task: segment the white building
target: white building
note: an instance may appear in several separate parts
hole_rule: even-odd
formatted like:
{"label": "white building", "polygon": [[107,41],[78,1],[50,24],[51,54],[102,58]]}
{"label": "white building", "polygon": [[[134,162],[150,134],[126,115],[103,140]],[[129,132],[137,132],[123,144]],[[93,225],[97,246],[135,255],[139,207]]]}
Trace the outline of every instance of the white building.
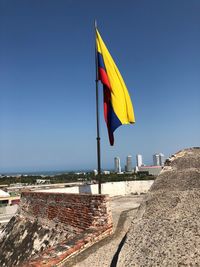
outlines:
{"label": "white building", "polygon": [[115,172],[117,173],[121,173],[121,172],[120,158],[119,157],[115,157],[114,160],[114,164]]}
{"label": "white building", "polygon": [[93,171],[93,172],[95,176],[99,173],[98,172],[95,168]]}
{"label": "white building", "polygon": [[128,157],[127,155],[126,165],[126,169],[125,167],[126,172],[132,172],[132,156],[130,155]]}
{"label": "white building", "polygon": [[0,189],[0,198],[10,197],[10,194]]}
{"label": "white building", "polygon": [[139,167],[135,167],[138,168],[137,172],[147,172],[150,174],[148,175],[152,175],[156,176],[159,175],[162,169],[162,166],[143,166]]}
{"label": "white building", "polygon": [[36,179],[36,183],[39,184],[50,184],[51,183],[50,179]]}
{"label": "white building", "polygon": [[136,154],[136,165],[137,167],[141,167],[143,164],[142,159],[142,155],[138,154],[137,156]]}
{"label": "white building", "polygon": [[160,153],[159,156],[160,166],[164,166],[165,159],[164,154]]}
{"label": "white building", "polygon": [[153,165],[155,166],[159,166],[160,165],[159,162],[159,154],[154,154],[153,157]]}
{"label": "white building", "polygon": [[110,171],[106,170],[104,170],[103,173],[105,175],[109,175],[110,173]]}
{"label": "white building", "polygon": [[161,153],[156,153],[158,154],[154,154],[153,157],[153,165],[156,166],[163,166],[164,164],[164,155]]}

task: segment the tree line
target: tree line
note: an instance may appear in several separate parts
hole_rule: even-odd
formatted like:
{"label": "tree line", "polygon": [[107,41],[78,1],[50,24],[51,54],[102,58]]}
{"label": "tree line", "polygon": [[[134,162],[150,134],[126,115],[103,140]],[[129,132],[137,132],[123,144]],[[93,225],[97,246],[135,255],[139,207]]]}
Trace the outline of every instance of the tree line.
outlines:
{"label": "tree line", "polygon": [[[0,185],[6,184],[7,185],[15,184],[20,183],[28,185],[33,185],[37,184],[37,180],[41,180],[49,182],[52,184],[59,183],[81,182],[90,183],[94,183],[98,181],[98,175],[94,175],[94,173],[93,172],[81,174],[77,174],[72,172],[70,173],[65,173],[52,176],[32,175],[10,176],[3,176],[3,174],[0,178]],[[101,174],[101,181],[104,182],[124,181],[141,180],[152,180],[156,178],[147,172],[138,172],[137,174],[135,173],[128,173],[118,174],[114,173],[106,174]]]}

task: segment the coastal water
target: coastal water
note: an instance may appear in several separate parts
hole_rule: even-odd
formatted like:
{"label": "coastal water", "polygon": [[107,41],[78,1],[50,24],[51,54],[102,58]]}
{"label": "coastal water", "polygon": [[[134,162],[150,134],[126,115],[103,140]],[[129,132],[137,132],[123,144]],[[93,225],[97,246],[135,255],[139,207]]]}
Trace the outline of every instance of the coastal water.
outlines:
{"label": "coastal water", "polygon": [[25,172],[26,171],[22,172],[4,172],[0,173],[0,175],[5,175],[12,176],[23,175],[40,176],[42,175],[47,176],[52,176],[61,174],[74,173],[91,172],[91,170],[69,170],[71,171],[67,170],[56,170],[52,171],[41,171]]}

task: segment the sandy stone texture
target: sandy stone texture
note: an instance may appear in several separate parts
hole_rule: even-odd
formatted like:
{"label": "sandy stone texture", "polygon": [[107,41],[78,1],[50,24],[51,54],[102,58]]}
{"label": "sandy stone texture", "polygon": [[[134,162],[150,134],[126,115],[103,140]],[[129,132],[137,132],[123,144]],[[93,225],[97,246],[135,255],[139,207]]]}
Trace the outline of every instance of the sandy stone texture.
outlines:
{"label": "sandy stone texture", "polygon": [[156,266],[163,267],[200,266],[200,148],[196,148],[186,149],[175,154],[170,159],[166,161],[164,169],[158,177],[145,197],[138,211],[136,218],[132,220],[131,225],[127,234],[127,238],[121,250],[117,264],[117,267],[152,267]]}

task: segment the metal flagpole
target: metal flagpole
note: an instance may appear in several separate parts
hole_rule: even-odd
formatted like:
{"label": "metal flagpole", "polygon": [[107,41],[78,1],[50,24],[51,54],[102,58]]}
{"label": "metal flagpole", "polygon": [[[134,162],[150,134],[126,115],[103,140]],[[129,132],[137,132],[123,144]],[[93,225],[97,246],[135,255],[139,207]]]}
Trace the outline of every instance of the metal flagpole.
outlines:
{"label": "metal flagpole", "polygon": [[96,35],[97,23],[95,19],[95,57],[96,75],[96,81],[95,79],[96,87],[96,113],[97,131],[97,139],[96,137],[97,143],[97,157],[98,175],[98,193],[101,194],[101,162],[100,145],[100,139],[99,122],[99,106],[98,89],[98,61],[97,50],[96,39]]}

